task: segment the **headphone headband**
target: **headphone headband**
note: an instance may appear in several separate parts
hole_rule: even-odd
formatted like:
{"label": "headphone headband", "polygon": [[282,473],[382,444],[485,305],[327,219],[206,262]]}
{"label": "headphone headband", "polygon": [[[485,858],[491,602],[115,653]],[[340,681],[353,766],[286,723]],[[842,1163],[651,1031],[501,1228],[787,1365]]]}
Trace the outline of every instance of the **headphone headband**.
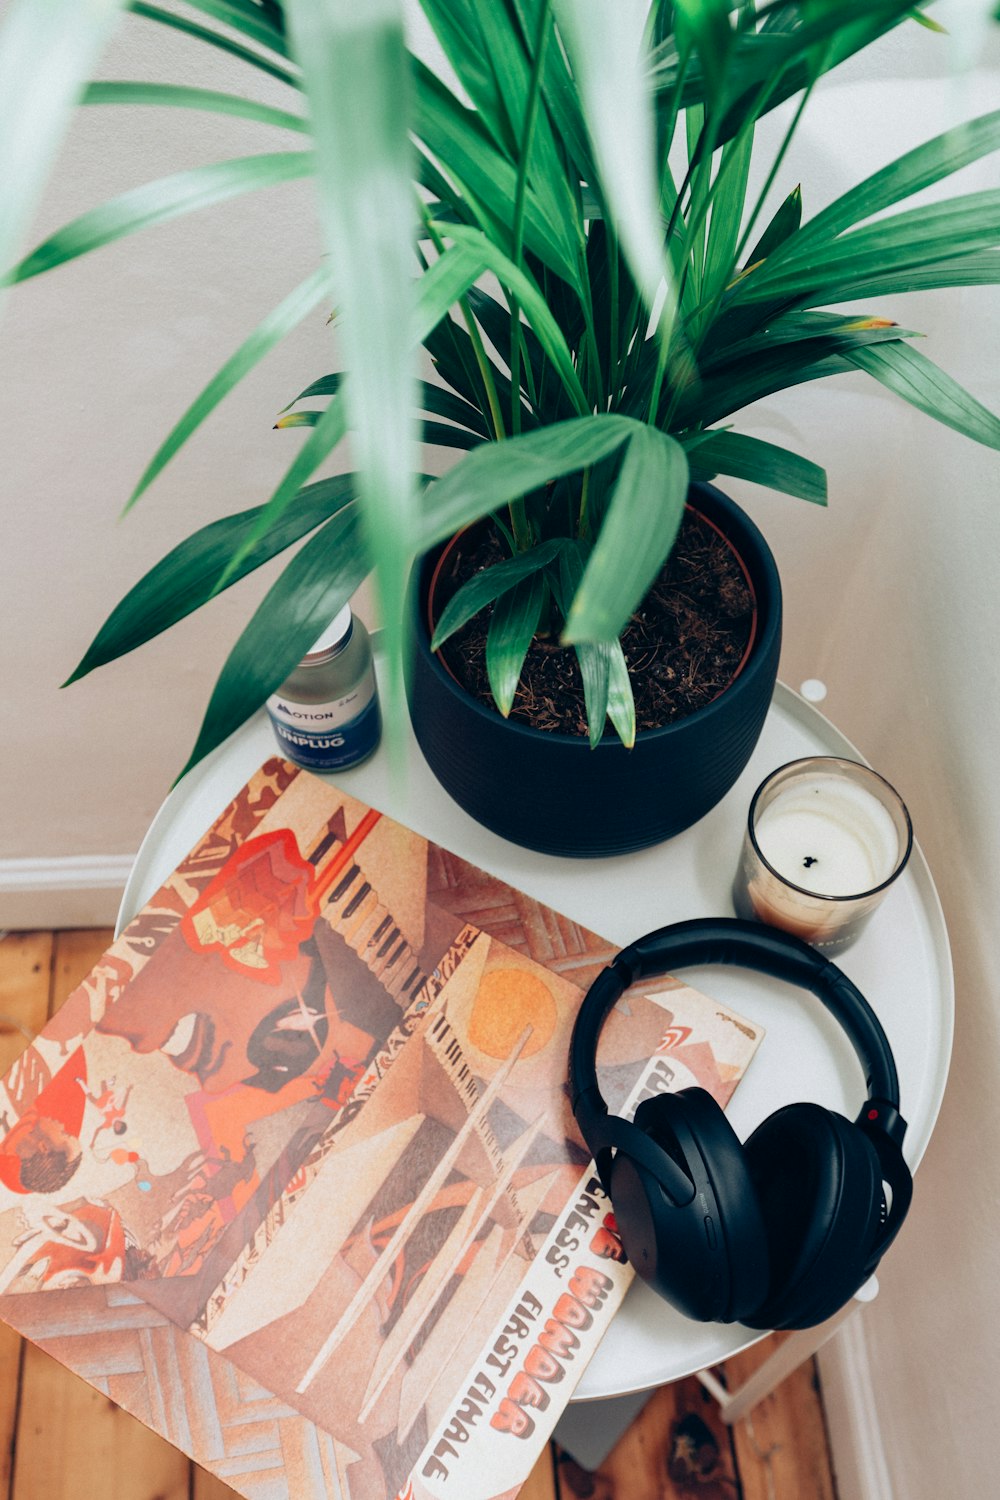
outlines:
{"label": "headphone headband", "polygon": [[868,1097],[888,1104],[897,1117],[900,1103],[898,1078],[890,1046],[878,1018],[860,991],[840,968],[807,943],[783,931],[742,919],[711,918],[690,920],[657,929],[622,950],[590,986],[578,1014],[570,1046],[570,1074],[574,1109],[585,1137],[589,1140],[588,1123],[608,1116],[608,1106],[601,1095],[596,1072],[597,1042],[605,1020],[622,993],[636,980],[694,964],[726,964],[750,968],[809,989],[825,1005],[847,1034],[865,1075]]}

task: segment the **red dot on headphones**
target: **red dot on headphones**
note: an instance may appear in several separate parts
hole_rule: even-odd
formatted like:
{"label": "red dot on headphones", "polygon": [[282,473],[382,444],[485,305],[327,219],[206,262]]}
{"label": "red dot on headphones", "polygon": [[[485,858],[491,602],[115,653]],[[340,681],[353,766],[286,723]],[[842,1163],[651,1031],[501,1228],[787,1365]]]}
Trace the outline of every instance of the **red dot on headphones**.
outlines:
{"label": "red dot on headphones", "polygon": [[867,1118],[870,1120],[876,1120],[879,1115],[879,1111],[874,1108],[867,1111]]}

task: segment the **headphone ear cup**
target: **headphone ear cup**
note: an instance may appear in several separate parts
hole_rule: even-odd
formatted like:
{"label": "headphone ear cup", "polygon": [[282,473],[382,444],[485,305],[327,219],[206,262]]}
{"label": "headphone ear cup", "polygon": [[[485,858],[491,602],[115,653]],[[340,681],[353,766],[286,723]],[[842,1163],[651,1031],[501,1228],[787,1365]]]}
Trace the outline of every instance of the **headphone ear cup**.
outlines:
{"label": "headphone ear cup", "polygon": [[756,1188],[769,1249],[771,1279],[766,1298],[745,1320],[751,1327],[773,1329],[810,1327],[823,1321],[845,1304],[863,1282],[884,1214],[884,1200],[877,1152],[862,1130],[842,1116],[813,1103],[797,1103],[776,1112],[753,1133],[744,1147],[748,1173]]}
{"label": "headphone ear cup", "polygon": [[694,1087],[645,1099],[637,1109],[633,1124],[679,1166],[692,1185],[691,1198],[681,1207],[663,1203],[654,1219],[659,1243],[654,1276],[645,1276],[659,1293],[693,1319],[730,1322],[738,1320],[760,1303],[770,1282],[767,1245],[763,1219],[747,1169],[741,1144],[719,1105],[706,1090]]}

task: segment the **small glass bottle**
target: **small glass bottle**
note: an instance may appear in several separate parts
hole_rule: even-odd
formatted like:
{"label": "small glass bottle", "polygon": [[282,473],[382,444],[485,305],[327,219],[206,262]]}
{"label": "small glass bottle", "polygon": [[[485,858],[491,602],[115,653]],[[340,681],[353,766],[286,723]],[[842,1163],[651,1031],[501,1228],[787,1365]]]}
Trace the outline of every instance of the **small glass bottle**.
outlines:
{"label": "small glass bottle", "polygon": [[371,756],[380,741],[381,722],[370,640],[364,625],[354,618],[349,605],[345,605],[300,663],[265,705],[280,748],[288,760],[314,771],[336,771],[353,767]]}

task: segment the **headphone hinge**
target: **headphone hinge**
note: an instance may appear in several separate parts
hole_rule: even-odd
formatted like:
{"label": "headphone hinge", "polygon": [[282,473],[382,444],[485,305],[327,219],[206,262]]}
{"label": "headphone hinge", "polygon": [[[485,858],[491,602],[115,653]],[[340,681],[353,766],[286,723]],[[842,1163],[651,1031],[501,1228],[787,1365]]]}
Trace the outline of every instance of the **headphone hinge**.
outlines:
{"label": "headphone hinge", "polygon": [[884,1098],[870,1096],[856,1116],[855,1124],[865,1131],[877,1143],[877,1136],[887,1137],[897,1149],[901,1149],[907,1126],[906,1122],[893,1104]]}

